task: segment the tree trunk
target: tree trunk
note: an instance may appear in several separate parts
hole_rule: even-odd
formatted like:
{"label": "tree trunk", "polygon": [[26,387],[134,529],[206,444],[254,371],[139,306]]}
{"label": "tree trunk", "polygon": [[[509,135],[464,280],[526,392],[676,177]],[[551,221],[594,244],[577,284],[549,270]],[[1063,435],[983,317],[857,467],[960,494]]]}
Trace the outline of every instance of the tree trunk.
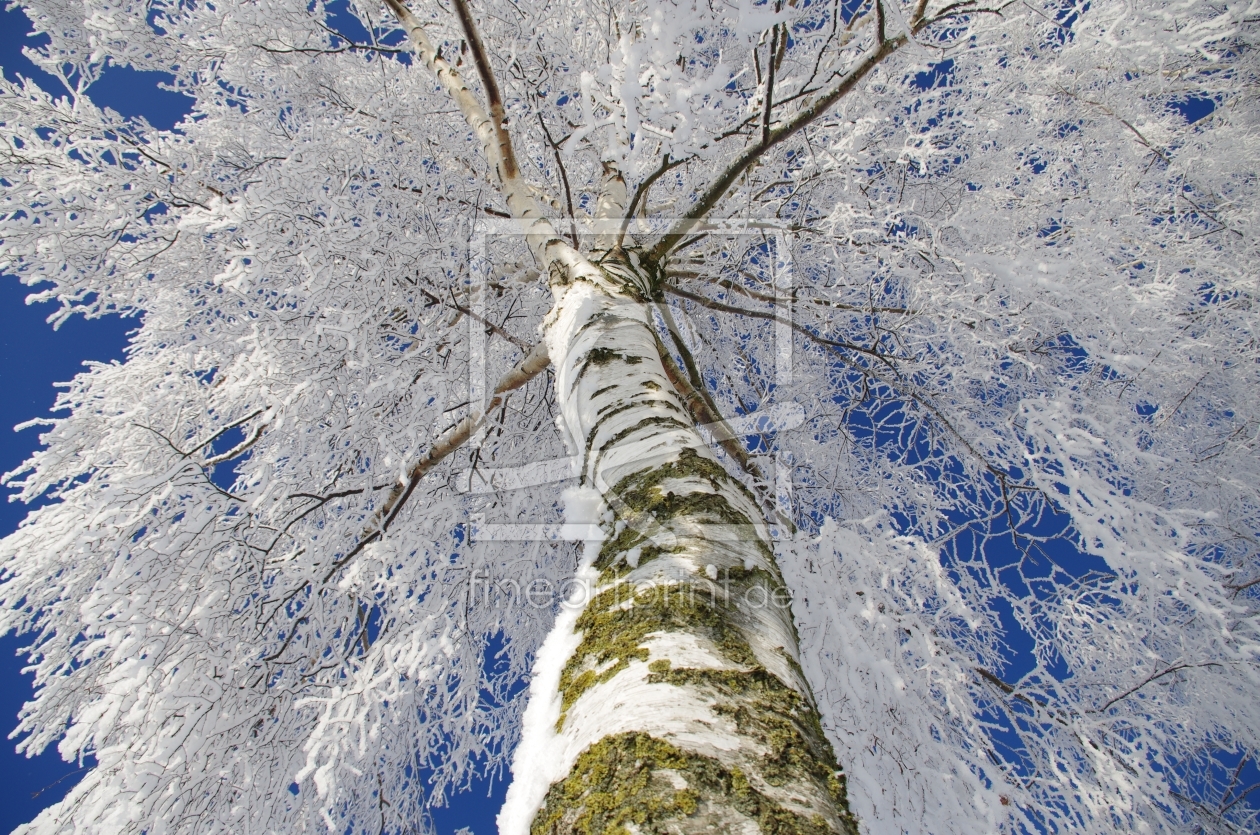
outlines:
{"label": "tree trunk", "polygon": [[[605,541],[587,544],[583,567],[591,587],[583,608],[560,620],[548,644],[571,650],[553,654],[549,693],[536,689],[548,678],[540,668],[530,709],[512,788],[500,822],[504,832],[525,832],[525,818],[533,814],[530,833],[674,832],[857,833],[847,805],[845,786],[797,659],[798,643],[785,588],[773,557],[765,515],[753,495],[715,460],[664,373],[646,302],[656,294],[659,274],[655,266],[617,248],[599,262],[599,268],[552,276],[556,305],[545,326],[564,426],[574,449],[582,455],[581,487],[599,492],[597,520]],[[540,782],[535,769],[552,774]]]}
{"label": "tree trunk", "polygon": [[388,0],[424,62],[448,91],[481,142],[495,181],[539,263],[547,267],[555,305],[543,324],[568,443],[582,461],[581,486],[598,500],[603,543],[585,552],[579,577],[591,584],[581,610],[564,613],[542,648],[500,827],[504,833],[530,833],[719,832],[794,834],[856,833],[844,786],[798,660],[798,643],[785,589],[773,556],[766,520],[755,498],[715,460],[665,373],[647,303],[660,295],[660,259],[621,248],[620,218],[627,216],[625,180],[609,160],[595,218],[602,223],[598,259],[587,258],[563,240],[542,213],[516,164],[496,84],[465,0],[455,1],[488,102],[483,108],[401,0]]}

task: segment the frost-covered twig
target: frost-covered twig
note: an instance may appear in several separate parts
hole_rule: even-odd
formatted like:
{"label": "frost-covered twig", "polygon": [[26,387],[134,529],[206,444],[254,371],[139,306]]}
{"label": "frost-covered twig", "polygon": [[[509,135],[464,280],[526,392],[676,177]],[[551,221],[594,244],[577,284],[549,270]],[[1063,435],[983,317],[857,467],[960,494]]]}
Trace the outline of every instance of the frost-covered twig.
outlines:
{"label": "frost-covered twig", "polygon": [[430,445],[429,449],[408,470],[405,478],[398,481],[375,514],[374,520],[353,548],[330,565],[323,577],[325,584],[369,545],[382,537],[403,508],[422,479],[435,466],[470,439],[484,423],[486,416],[502,405],[508,394],[522,386],[543,371],[550,363],[545,342],[538,342],[513,369],[496,383],[492,396],[482,408],[473,406],[465,417]]}

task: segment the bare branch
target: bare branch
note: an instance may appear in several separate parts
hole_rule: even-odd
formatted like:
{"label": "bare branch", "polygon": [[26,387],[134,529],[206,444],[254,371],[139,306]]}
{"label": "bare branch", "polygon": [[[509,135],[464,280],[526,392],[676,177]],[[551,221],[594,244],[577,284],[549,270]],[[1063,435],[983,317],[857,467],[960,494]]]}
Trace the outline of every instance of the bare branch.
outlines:
{"label": "bare branch", "polygon": [[519,348],[527,355],[535,346],[531,346],[524,340],[508,332],[500,326],[495,324],[484,317],[474,312],[454,299],[452,290],[452,301],[450,306],[461,313],[484,325],[491,332]]}
{"label": "bare branch", "polygon": [[[525,222],[522,230],[533,254],[544,265],[560,264],[565,274],[578,270],[599,282],[600,273],[571,244],[560,236],[535,199],[534,191],[518,170],[498,94],[479,36],[475,38],[479,71],[483,72],[491,109],[489,114],[469,89],[456,69],[439,54],[419,21],[401,0],[386,0],[386,3],[408,33],[418,56],[458,106],[467,123],[481,142],[484,155],[495,176],[495,182],[513,217]],[[477,35],[466,6],[461,3],[470,40]]]}
{"label": "bare branch", "polygon": [[[682,217],[674,224],[673,228],[662,236],[649,252],[650,259],[660,262],[689,234],[693,227],[713,209],[737,179],[771,148],[789,138],[824,114],[837,102],[857,86],[876,66],[907,43],[909,39],[905,33],[889,40],[883,37],[883,26],[881,17],[880,36],[876,44],[855,67],[832,87],[775,129],[763,135],[760,141],[746,149],[723,171],[712,179],[709,186]],[[882,17],[882,6],[877,5],[877,9]]]}
{"label": "bare branch", "polygon": [[554,154],[558,168],[566,200],[566,204],[570,225],[570,240],[575,249],[580,247],[571,188],[566,168],[560,153],[560,146],[552,136],[541,113],[537,113],[538,119],[544,135]]}
{"label": "bare branch", "polygon": [[499,141],[500,151],[500,164],[504,167],[501,176],[505,179],[511,179],[519,175],[510,138],[506,128],[506,115],[497,83],[485,49],[474,21],[467,0],[454,0],[453,4],[465,33],[472,55],[473,62],[478,72],[486,97],[495,132]]}
{"label": "bare branch", "polygon": [[[836,310],[843,310],[866,314],[880,313],[908,315],[913,312],[906,307],[861,306],[812,297],[800,298],[794,295],[793,300]],[[761,302],[769,304],[778,304],[782,299],[773,295],[756,291],[726,278],[711,278],[697,274],[690,274],[697,278],[713,282],[724,288]],[[680,271],[670,269],[671,275],[688,275]]]}
{"label": "bare branch", "polygon": [[254,44],[255,48],[274,54],[338,54],[356,51],[367,51],[388,54],[396,54],[408,51],[401,49],[349,42],[343,47],[319,47],[319,48],[284,46],[276,47],[265,44]]}
{"label": "bare branch", "polygon": [[1116,703],[1135,693],[1147,685],[1164,677],[1182,670],[1209,667],[1218,667],[1223,665],[1216,662],[1209,662],[1198,664],[1192,664],[1179,662],[1169,666],[1160,672],[1151,675],[1141,682],[1123,693],[1112,698],[1095,712],[1100,713],[1104,712]]}
{"label": "bare branch", "polygon": [[[483,65],[490,80],[486,95],[493,97],[490,113],[475,97],[457,70],[440,55],[417,18],[400,0],[385,0],[388,6],[406,30],[418,56],[458,106],[467,123],[481,142],[487,162],[495,173],[496,183],[514,217],[532,221],[531,230],[535,246],[546,248],[547,243],[557,236],[551,224],[543,215],[530,189],[517,169],[509,135],[502,114],[502,105],[487,64]],[[493,113],[496,103],[499,111],[497,119]],[[476,47],[485,58],[478,39]]]}
{"label": "bare branch", "polygon": [[766,86],[763,107],[762,136],[761,142],[763,146],[767,146],[770,140],[770,136],[773,100],[773,93],[779,36],[779,26],[772,27],[772,31],[767,63]]}
{"label": "bare branch", "polygon": [[1249,581],[1239,584],[1234,585],[1226,584],[1225,588],[1230,589],[1235,595],[1239,592],[1260,584],[1260,576]]}
{"label": "bare branch", "polygon": [[665,288],[666,292],[688,299],[710,309],[778,322],[787,325],[810,340],[825,346],[857,352],[871,356],[891,367],[890,360],[898,358],[887,356],[873,349],[843,341],[832,340],[819,336],[798,323],[782,317],[775,313],[748,310],[718,302],[703,296],[686,291],[668,284]]}
{"label": "bare branch", "polygon": [[682,164],[686,159],[671,161],[667,152],[660,167],[641,182],[635,191],[626,209],[616,243],[617,248],[623,246],[626,234],[641,201],[646,203],[646,197],[652,185],[662,176],[670,170]]}
{"label": "bare branch", "polygon": [[182,457],[187,458],[212,444],[226,433],[257,417],[263,413],[266,409],[258,409],[222,427],[215,432],[207,439],[186,452],[180,449],[168,438],[158,431],[147,426],[141,426],[157,435],[169,444],[174,451]]}
{"label": "bare branch", "polygon": [[423,477],[445,458],[464,444],[484,423],[486,416],[502,404],[509,393],[519,388],[543,371],[550,363],[545,344],[541,342],[532,348],[518,364],[496,384],[493,395],[483,409],[474,409],[451,429],[447,430],[409,470],[406,479],[397,483],[376,513],[373,524],[369,526],[357,544],[341,558],[333,563],[323,577],[323,582],[327,582],[367,546],[382,537],[404,506]]}

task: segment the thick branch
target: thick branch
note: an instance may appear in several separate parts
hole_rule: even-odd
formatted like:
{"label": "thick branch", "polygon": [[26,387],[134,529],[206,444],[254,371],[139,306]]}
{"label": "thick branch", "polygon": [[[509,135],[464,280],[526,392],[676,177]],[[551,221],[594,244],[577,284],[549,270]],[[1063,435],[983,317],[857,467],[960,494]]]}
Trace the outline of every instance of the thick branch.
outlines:
{"label": "thick branch", "polygon": [[[409,35],[417,55],[455,102],[469,126],[482,144],[484,155],[495,176],[495,184],[503,196],[513,217],[531,221],[526,230],[529,234],[531,246],[540,257],[557,235],[549,220],[544,217],[528,185],[517,168],[509,134],[504,121],[501,102],[488,64],[478,60],[478,71],[490,79],[486,94],[492,97],[490,114],[479,102],[456,69],[442,57],[428,37],[421,23],[400,0],[385,0],[387,4]],[[479,38],[475,39],[474,53],[485,57]],[[465,26],[475,35],[476,29]],[[497,105],[499,116],[493,116]]]}
{"label": "thick branch", "polygon": [[838,101],[854,89],[859,82],[886,58],[909,42],[910,36],[945,18],[966,12],[981,12],[971,0],[950,6],[929,20],[925,18],[926,2],[919,2],[910,23],[910,31],[891,38],[887,37],[885,12],[881,0],[875,0],[874,9],[877,24],[876,45],[850,72],[776,129],[769,131],[770,87],[768,82],[763,130],[760,141],[747,149],[716,177],[688,211],[656,244],[648,255],[659,263],[688,235],[691,229],[711,211],[734,183],[771,148],[787,139],[822,116]]}
{"label": "thick branch", "polygon": [[405,480],[400,480],[388,495],[360,540],[345,556],[334,562],[322,580],[327,582],[367,546],[382,537],[402,509],[421,480],[435,466],[465,443],[484,423],[486,416],[504,403],[509,393],[519,388],[543,371],[550,363],[545,343],[540,342],[507,374],[496,383],[493,395],[482,410],[474,408],[456,425],[443,434],[409,470]]}
{"label": "thick branch", "polygon": [[477,70],[486,96],[495,133],[499,141],[500,161],[503,167],[502,176],[506,179],[517,177],[518,171],[510,138],[506,128],[506,115],[499,90],[483,44],[466,0],[454,0],[454,5],[462,26],[472,54],[473,63]]}
{"label": "thick branch", "polygon": [[[763,133],[760,141],[746,149],[722,172],[714,178],[692,207],[655,245],[648,255],[654,260],[660,262],[684,239],[698,222],[708,215],[735,182],[770,149],[789,138],[824,114],[838,101],[856,87],[859,82],[886,58],[908,42],[908,35],[902,34],[890,39],[881,37],[874,48],[845,76],[832,87],[775,129]],[[882,7],[878,2],[876,8],[880,18],[880,33],[883,34]],[[921,21],[914,31],[923,26]]]}
{"label": "thick branch", "polygon": [[625,180],[618,166],[613,161],[603,161],[604,175],[594,214],[596,236],[594,247],[595,251],[608,251],[619,245],[621,238],[617,231],[618,221],[622,221],[626,213],[628,192]]}
{"label": "thick branch", "polygon": [[768,54],[765,95],[763,109],[762,137],[761,141],[763,146],[767,145],[770,140],[775,72],[779,38],[779,28],[776,24],[772,29],[771,41]]}
{"label": "thick branch", "polygon": [[[504,198],[513,217],[524,222],[522,231],[533,254],[546,269],[558,264],[559,273],[570,279],[581,274],[598,284],[603,277],[576,248],[561,237],[537,203],[532,190],[517,168],[508,131],[504,120],[489,114],[469,89],[456,69],[438,53],[420,22],[401,0],[385,0],[408,34],[418,56],[451,97],[482,144],[483,153],[495,176],[495,184]],[[483,48],[478,69],[489,77],[492,87],[487,88],[487,95],[498,96]],[[464,21],[466,30],[476,36],[470,17]],[[496,103],[491,100],[492,112]]]}

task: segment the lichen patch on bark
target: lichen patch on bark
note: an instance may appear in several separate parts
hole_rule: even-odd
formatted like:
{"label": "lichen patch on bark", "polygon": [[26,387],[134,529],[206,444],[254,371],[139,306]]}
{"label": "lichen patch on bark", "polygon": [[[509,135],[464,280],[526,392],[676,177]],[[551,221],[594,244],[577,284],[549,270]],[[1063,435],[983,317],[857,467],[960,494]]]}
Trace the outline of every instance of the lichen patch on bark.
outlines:
{"label": "lichen patch on bark", "polygon": [[578,835],[628,835],[633,831],[641,833],[735,833],[752,831],[772,835],[856,835],[857,830],[847,815],[842,822],[830,822],[820,814],[804,814],[788,809],[754,787],[739,768],[728,768],[714,758],[691,752],[644,733],[626,733],[604,738],[583,752],[566,779],[552,786],[531,827],[531,835]]}
{"label": "lichen patch on bark", "polygon": [[757,662],[746,638],[719,613],[710,589],[699,589],[691,585],[657,585],[636,592],[619,583],[595,596],[577,621],[576,627],[582,634],[582,640],[561,674],[562,712],[558,725],[562,727],[567,710],[589,688],[616,675],[633,660],[647,661],[650,652],[642,644],[650,633],[679,631],[704,634],[727,660],[737,666],[752,666]]}

